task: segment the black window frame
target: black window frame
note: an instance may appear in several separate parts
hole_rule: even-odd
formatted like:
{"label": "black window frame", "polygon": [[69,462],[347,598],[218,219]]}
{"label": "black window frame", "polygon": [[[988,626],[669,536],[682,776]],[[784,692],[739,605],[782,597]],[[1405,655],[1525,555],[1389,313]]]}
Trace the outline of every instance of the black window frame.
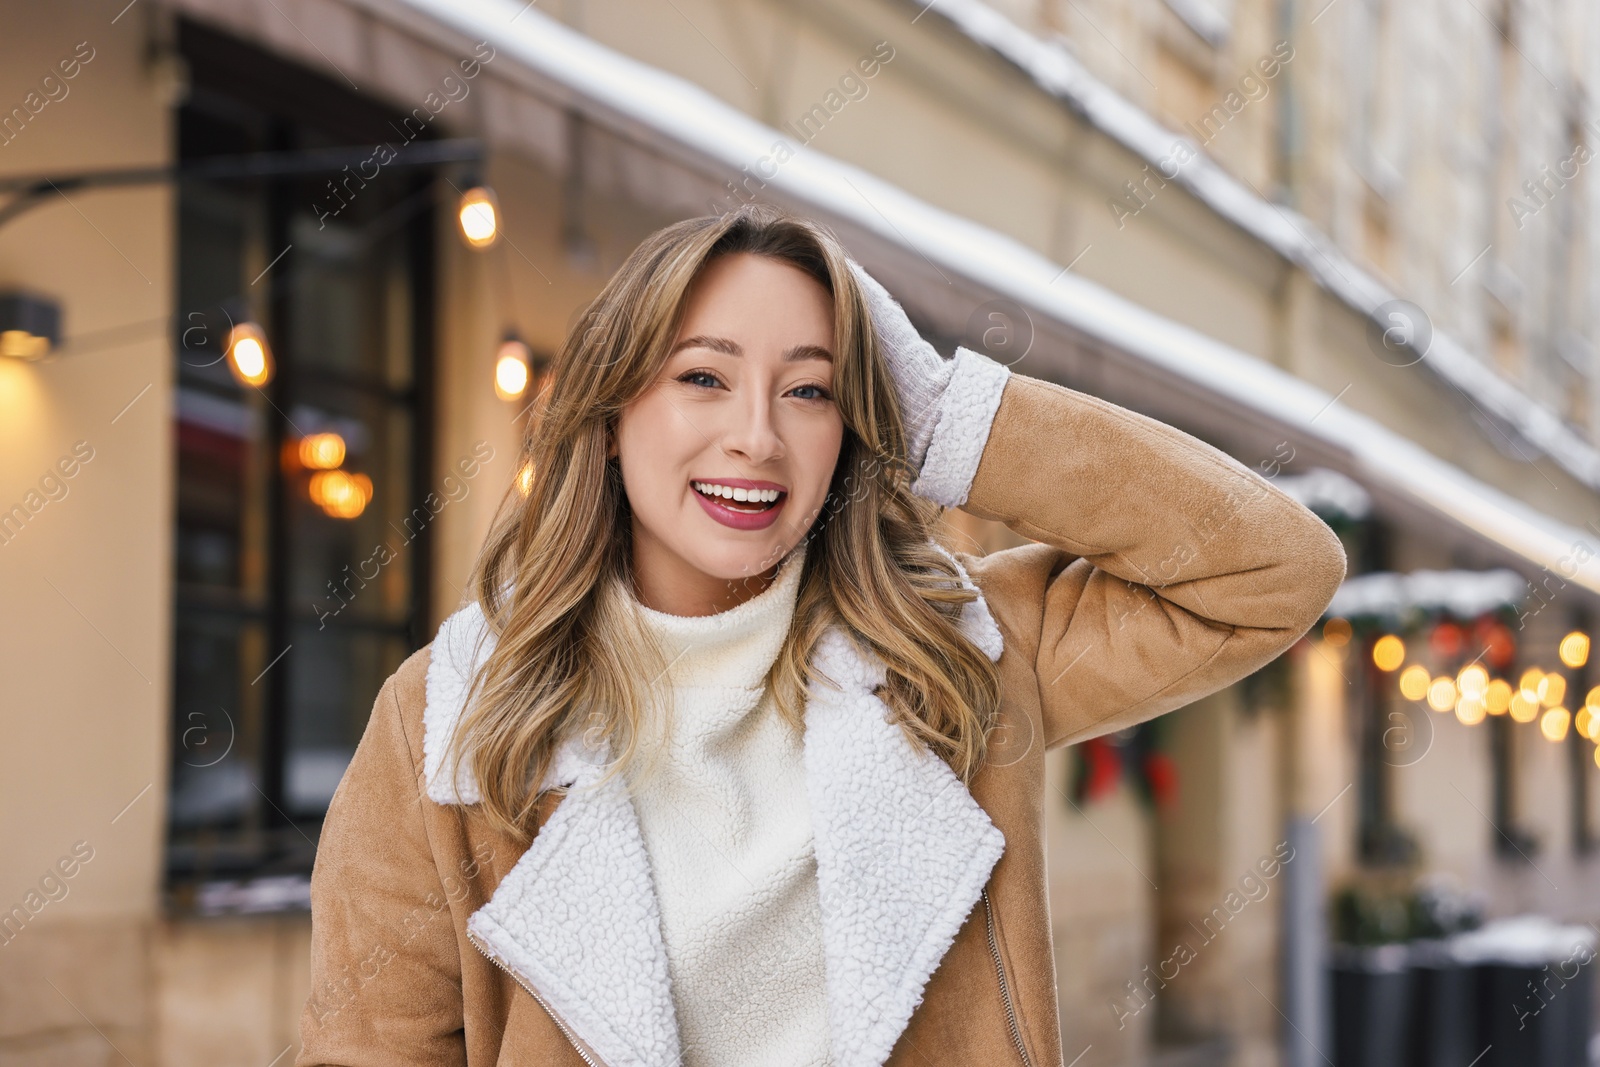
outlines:
{"label": "black window frame", "polygon": [[[265,447],[268,457],[279,457],[286,442],[288,395],[308,378],[403,410],[409,417],[409,470],[405,471],[408,514],[428,495],[435,450],[433,401],[437,341],[434,171],[428,166],[399,169],[382,177],[396,183],[408,279],[409,385],[398,387],[283,358],[276,359],[275,375],[261,390],[275,414],[266,420]],[[275,893],[281,901],[219,910],[281,910],[302,907],[323,819],[290,814],[284,796],[290,725],[288,678],[282,659],[274,659],[254,682],[263,687],[260,744],[261,833],[255,842],[230,842],[221,834],[211,850],[176,843],[170,819],[162,851],[166,910],[182,915],[202,911],[199,889],[219,882],[245,886],[267,879],[302,883],[297,891]],[[352,146],[374,146],[404,113],[351,92],[349,87],[191,19],[178,19],[176,40],[190,75],[190,94],[237,101],[272,116],[277,129],[267,150],[293,150],[289,129],[297,125]],[[305,606],[291,600],[289,494],[296,490],[276,460],[264,494],[267,580],[265,603],[257,607],[205,604],[204,611],[240,611],[263,622],[272,655],[289,648],[291,628],[306,614]],[[381,628],[411,653],[430,640],[433,528],[427,522],[407,542],[409,599],[403,620],[397,623],[350,617],[333,624],[355,629]],[[264,326],[269,338],[288,339],[294,306],[286,282],[295,251],[291,248],[255,284],[268,288]],[[290,247],[289,229],[295,176],[261,179],[269,246]],[[173,568],[173,632],[177,638],[194,603]],[[172,659],[174,747],[181,729],[177,646]],[[174,332],[174,354],[181,359],[183,331],[191,325],[179,311]],[[174,511],[174,548],[180,525]],[[418,139],[434,139],[430,129]]]}

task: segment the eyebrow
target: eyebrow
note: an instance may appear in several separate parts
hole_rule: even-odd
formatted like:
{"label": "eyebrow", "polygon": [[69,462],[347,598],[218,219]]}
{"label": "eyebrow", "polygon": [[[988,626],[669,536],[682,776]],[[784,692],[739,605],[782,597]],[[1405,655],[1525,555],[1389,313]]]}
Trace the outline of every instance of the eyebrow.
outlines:
{"label": "eyebrow", "polygon": [[[744,351],[738,343],[728,338],[703,335],[696,335],[684,339],[675,344],[669,353],[669,357],[686,348],[699,347],[742,358]],[[784,362],[801,362],[811,360],[822,360],[831,364],[834,359],[833,354],[827,349],[813,344],[801,344],[790,347],[783,353]]]}

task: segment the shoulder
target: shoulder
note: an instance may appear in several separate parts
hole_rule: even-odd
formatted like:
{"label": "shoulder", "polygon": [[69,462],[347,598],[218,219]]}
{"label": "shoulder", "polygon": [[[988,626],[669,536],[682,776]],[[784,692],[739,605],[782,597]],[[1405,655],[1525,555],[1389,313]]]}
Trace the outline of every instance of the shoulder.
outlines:
{"label": "shoulder", "polygon": [[416,775],[420,778],[423,767],[427,681],[435,642],[430,642],[406,656],[395,671],[386,678],[377,695],[362,737],[361,747],[382,749],[390,754],[390,758],[409,760]]}

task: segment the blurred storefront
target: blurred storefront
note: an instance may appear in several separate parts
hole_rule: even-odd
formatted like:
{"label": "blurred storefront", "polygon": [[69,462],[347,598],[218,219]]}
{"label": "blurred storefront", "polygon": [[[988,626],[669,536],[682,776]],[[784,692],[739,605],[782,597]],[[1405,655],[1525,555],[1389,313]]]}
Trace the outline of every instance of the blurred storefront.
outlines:
{"label": "blurred storefront", "polygon": [[[1352,576],[1325,625],[1254,677],[1138,731],[1057,751],[1045,799],[1064,1049],[1093,1063],[1311,1063],[1328,1047],[1328,937],[1352,937],[1332,903],[1431,873],[1479,890],[1484,912],[1598,920],[1600,788],[1586,700],[1595,678],[1567,634],[1590,634],[1599,578],[1595,446],[1446,337],[1390,336],[1396,294],[1222,169],[1161,170],[1177,137],[1092,75],[1054,40],[979,4],[820,6],[799,13],[743,3],[731,23],[706,7],[568,4],[559,18],[522,2],[148,0],[125,8],[82,1],[39,8],[0,3],[7,39],[0,164],[14,207],[0,207],[0,288],[62,313],[61,335],[46,360],[0,359],[0,585],[9,604],[0,661],[10,684],[0,945],[0,1062],[269,1063],[291,1059],[306,986],[307,882],[321,818],[382,681],[460,602],[473,553],[506,491],[543,357],[635,243],[661,224],[759,197],[821,218],[897,296],[943,352],[958,343],[1169,422],[1217,445],[1320,512],[1346,541]],[[983,551],[1024,543],[1011,530],[952,513],[951,538]]]}

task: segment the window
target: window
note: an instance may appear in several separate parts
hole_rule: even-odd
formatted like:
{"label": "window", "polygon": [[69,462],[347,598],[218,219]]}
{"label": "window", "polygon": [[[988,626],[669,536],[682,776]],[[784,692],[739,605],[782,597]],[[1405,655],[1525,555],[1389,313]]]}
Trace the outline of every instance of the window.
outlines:
{"label": "window", "polygon": [[[183,180],[177,186],[176,478],[172,768],[166,861],[170,901],[178,910],[254,910],[303,901],[322,816],[360,736],[381,683],[425,638],[429,529],[412,516],[428,471],[428,377],[432,331],[431,180],[424,170],[395,167],[335,194],[337,173],[219,181]],[[325,79],[193,24],[181,23],[179,42],[191,72],[191,93],[176,114],[179,159],[376,144],[394,138],[391,115]],[[246,318],[262,327],[275,365],[272,378],[259,388],[236,381],[224,356],[229,328]]]}

